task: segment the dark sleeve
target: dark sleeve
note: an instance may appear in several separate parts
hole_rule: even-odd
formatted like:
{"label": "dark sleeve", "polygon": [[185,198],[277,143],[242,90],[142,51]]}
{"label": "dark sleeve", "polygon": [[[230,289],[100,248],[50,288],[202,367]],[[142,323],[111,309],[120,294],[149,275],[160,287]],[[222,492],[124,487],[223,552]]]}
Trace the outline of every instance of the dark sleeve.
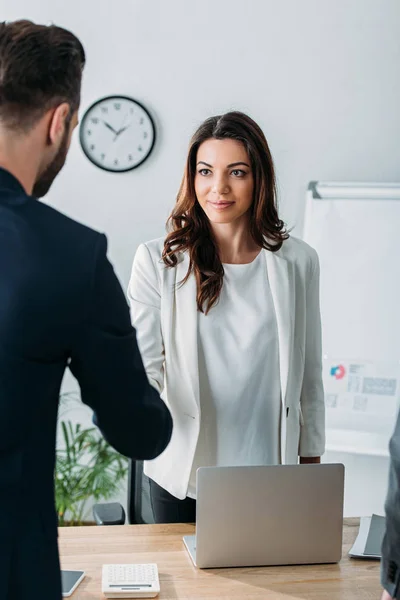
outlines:
{"label": "dark sleeve", "polygon": [[135,331],[131,324],[128,305],[118,280],[106,256],[107,244],[105,236],[101,235],[97,246],[91,296],[89,302],[86,319],[76,337],[71,353],[70,369],[80,385],[82,400],[95,411],[95,420],[108,442],[122,454],[137,459],[151,459],[157,457],[166,447],[172,434],[172,420],[168,409],[156,390],[149,384],[138,348]]}
{"label": "dark sleeve", "polygon": [[384,538],[382,550],[381,579],[383,586],[393,598],[399,598],[400,570],[400,413],[399,413],[395,430],[390,442],[390,458],[389,487],[385,506],[386,514],[386,533]]}

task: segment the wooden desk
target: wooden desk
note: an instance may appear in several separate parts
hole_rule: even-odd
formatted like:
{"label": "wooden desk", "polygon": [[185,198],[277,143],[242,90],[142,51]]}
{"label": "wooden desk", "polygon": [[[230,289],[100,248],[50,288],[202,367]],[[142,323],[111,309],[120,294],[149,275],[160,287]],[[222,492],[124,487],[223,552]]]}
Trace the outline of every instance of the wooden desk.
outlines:
{"label": "wooden desk", "polygon": [[347,553],[358,532],[358,519],[346,519],[344,529],[343,559],[337,565],[237,568],[199,570],[194,567],[183,545],[182,536],[194,533],[194,526],[182,524],[60,528],[59,542],[62,569],[84,569],[87,575],[74,594],[71,600],[99,600],[105,597],[101,594],[101,568],[103,563],[140,563],[157,562],[161,587],[160,600],[184,599],[189,600],[232,600],[236,599],[245,600],[380,600],[379,570],[380,562],[349,559]]}

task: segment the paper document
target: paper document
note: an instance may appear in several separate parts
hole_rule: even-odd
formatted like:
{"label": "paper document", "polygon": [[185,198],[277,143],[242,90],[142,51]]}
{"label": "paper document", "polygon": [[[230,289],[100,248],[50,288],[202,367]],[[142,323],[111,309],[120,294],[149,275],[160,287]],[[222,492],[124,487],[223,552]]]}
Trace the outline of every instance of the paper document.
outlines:
{"label": "paper document", "polygon": [[371,517],[362,517],[360,520],[360,525],[359,532],[354,544],[349,552],[349,556],[358,558],[375,559],[381,559],[381,548],[385,530],[385,517],[374,515]]}

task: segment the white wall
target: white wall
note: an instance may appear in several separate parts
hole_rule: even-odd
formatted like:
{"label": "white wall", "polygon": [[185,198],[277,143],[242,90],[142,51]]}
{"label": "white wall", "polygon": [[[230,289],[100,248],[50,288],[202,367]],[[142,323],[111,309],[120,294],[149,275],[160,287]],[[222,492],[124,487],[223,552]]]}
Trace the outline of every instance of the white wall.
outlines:
{"label": "white wall", "polygon": [[208,116],[234,108],[246,111],[257,120],[265,132],[276,162],[283,218],[299,232],[303,220],[304,193],[309,180],[352,181],[395,181],[399,179],[400,147],[398,142],[400,131],[400,40],[399,31],[400,5],[397,0],[248,0],[169,0],[68,0],[1,0],[0,16],[5,19],[28,18],[45,23],[52,21],[71,29],[83,40],[88,58],[83,87],[82,110],[101,96],[116,93],[130,95],[147,105],[155,116],[158,133],[157,146],[149,161],[137,170],[127,174],[109,174],[94,167],[84,156],[75,137],[67,165],[51,190],[49,202],[75,218],[107,233],[110,244],[110,256],[123,283],[127,284],[132,257],[139,242],[163,235],[165,220],[173,204],[182,172],[189,137],[199,123]]}

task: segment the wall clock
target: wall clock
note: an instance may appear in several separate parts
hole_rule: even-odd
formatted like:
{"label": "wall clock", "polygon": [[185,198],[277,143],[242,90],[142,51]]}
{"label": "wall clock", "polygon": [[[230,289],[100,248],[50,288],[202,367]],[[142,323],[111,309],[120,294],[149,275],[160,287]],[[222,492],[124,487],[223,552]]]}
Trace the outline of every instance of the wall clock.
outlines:
{"label": "wall clock", "polygon": [[88,159],[97,166],[105,170],[113,172],[125,172],[136,168],[148,158],[154,146],[156,134],[153,120],[147,109],[139,102],[129,97],[117,95],[113,95],[98,100],[87,109],[81,121],[80,130],[80,142],[83,150]]}

